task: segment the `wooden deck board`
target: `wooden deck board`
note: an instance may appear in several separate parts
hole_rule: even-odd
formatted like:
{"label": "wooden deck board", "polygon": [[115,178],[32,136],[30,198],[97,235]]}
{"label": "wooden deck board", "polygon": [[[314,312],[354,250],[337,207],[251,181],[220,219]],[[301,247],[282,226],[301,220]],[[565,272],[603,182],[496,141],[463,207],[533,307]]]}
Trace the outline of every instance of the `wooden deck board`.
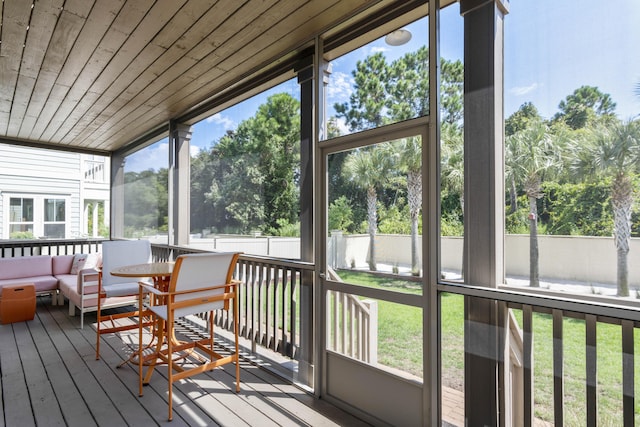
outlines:
{"label": "wooden deck board", "polygon": [[[111,406],[119,411],[118,416],[123,418],[130,425],[140,426],[164,424],[166,420],[166,400],[152,396],[143,402],[138,400],[138,375],[131,365],[118,366],[123,360],[123,353],[119,353],[123,348],[122,342],[114,335],[105,335],[102,339],[100,360],[95,360],[95,330],[86,324],[84,329],[78,329],[77,323],[73,323],[63,311],[55,313],[56,319],[66,333],[74,343],[76,349],[80,349],[87,366],[91,367],[92,373],[104,391],[106,400]],[[190,425],[175,417],[171,425]]]}
{"label": "wooden deck board", "polygon": [[[4,405],[3,412],[4,416],[3,425],[8,425],[35,426],[35,419],[32,411],[27,387],[18,351],[13,328],[0,327],[0,369],[2,373],[2,394]],[[24,328],[15,328],[19,330]]]}
{"label": "wooden deck board", "polygon": [[[113,383],[109,378],[100,379],[102,365],[88,366],[92,356],[88,355],[88,344],[84,339],[79,340],[77,329],[69,323],[60,323],[55,317],[60,318],[61,311],[46,312],[38,314],[50,332],[54,345],[63,358],[66,370],[82,398],[64,402],[60,401],[61,405],[77,405],[90,412],[94,423],[98,425],[106,425],[119,422],[126,425],[125,418],[120,414],[120,409],[112,404],[107,404],[110,400],[106,387]],[[111,390],[119,395],[123,389]]]}
{"label": "wooden deck board", "polygon": [[[90,412],[82,405],[73,404],[78,400],[82,400],[82,397],[76,388],[57,349],[42,323],[42,318],[36,316],[37,322],[32,322],[29,327],[31,334],[34,354],[38,353],[38,358],[29,369],[23,364],[25,371],[29,371],[35,381],[42,381],[43,376],[48,379],[46,391],[49,398],[56,401],[51,401],[35,414],[39,425],[81,425],[90,426],[95,424]],[[30,399],[34,400],[36,397],[32,395]]]}
{"label": "wooden deck board", "polygon": [[66,307],[51,306],[49,297],[39,297],[36,318],[32,321],[0,326],[0,368],[2,374],[0,384],[0,407],[3,415],[0,419],[0,426],[62,425],[73,426],[149,426],[168,425],[173,426],[362,426],[366,424],[324,401],[318,400],[297,387],[249,362],[241,361],[241,392],[235,393],[235,366],[228,365],[174,384],[174,420],[168,423],[166,367],[160,366],[154,374],[142,397],[138,397],[138,381],[137,366],[128,363],[117,367],[126,357],[124,341],[137,342],[137,331],[103,336],[100,360],[95,360],[95,315],[90,314],[85,319],[85,329],[79,329],[79,317],[68,317]]}

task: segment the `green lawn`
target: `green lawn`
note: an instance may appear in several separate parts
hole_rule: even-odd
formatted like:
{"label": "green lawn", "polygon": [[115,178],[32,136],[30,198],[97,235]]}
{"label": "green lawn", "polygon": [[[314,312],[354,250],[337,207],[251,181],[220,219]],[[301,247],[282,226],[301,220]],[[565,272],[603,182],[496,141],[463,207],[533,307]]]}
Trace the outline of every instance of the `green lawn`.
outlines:
{"label": "green lawn", "polygon": [[[422,378],[422,355],[421,351],[423,339],[422,326],[422,316],[421,309],[384,301],[378,300],[378,363],[404,371]],[[346,282],[378,288],[397,290],[410,293],[421,294],[421,288],[414,283],[398,280],[392,280],[371,274],[351,271],[338,271],[339,276]]]}
{"label": "green lawn", "polygon": [[[379,349],[378,362],[422,377],[422,321],[421,310],[379,300],[379,316],[378,329]],[[599,322],[597,331],[598,425],[611,426],[622,425],[622,372],[621,327]],[[565,319],[563,324],[564,338],[564,385],[565,425],[580,426],[586,424],[585,324],[582,320]],[[441,298],[441,333],[443,385],[462,390],[464,382],[464,298],[458,295],[443,294]],[[533,322],[534,338],[534,387],[535,416],[546,421],[553,421],[553,354],[552,320],[550,315],[534,314]],[[421,290],[408,282],[379,277],[368,273],[340,270],[339,275],[344,281],[378,288],[393,289],[420,294]],[[636,423],[640,423],[640,399],[636,399]],[[635,388],[637,394],[640,390],[640,375],[635,375]],[[640,350],[640,333],[635,333],[635,348]],[[640,367],[640,356],[636,350],[635,365]],[[521,322],[522,314],[519,310],[514,310],[516,318]]]}

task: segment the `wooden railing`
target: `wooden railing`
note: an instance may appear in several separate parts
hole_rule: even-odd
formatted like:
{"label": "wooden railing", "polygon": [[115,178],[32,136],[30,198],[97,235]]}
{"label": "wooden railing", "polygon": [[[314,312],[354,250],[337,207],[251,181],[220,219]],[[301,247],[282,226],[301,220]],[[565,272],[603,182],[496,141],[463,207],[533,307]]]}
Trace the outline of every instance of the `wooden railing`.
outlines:
{"label": "wooden railing", "polygon": [[[313,334],[309,328],[313,318],[312,305],[310,310],[302,309],[300,302],[302,297],[312,298],[313,265],[308,263],[269,258],[241,255],[235,276],[245,284],[240,289],[239,305],[240,309],[240,335],[251,342],[253,352],[259,346],[265,347],[292,359],[298,358],[301,345],[301,327]],[[102,242],[106,239],[90,239],[24,240],[13,239],[0,241],[0,257],[11,257],[45,255],[61,255],[100,252]],[[204,251],[182,247],[152,244],[152,256],[154,261],[172,261],[181,254],[194,253]],[[231,320],[226,314],[216,316],[215,322],[218,326],[231,330]],[[314,340],[306,339],[307,345],[311,346]],[[312,348],[307,348],[307,354],[312,354]]]}
{"label": "wooden railing", "polygon": [[329,337],[328,348],[339,353],[373,365],[377,364],[377,353],[378,349],[377,342],[378,329],[377,318],[377,301],[371,300],[361,300],[356,296],[350,294],[334,291],[328,291],[328,303],[329,310],[327,322],[328,326],[327,333]]}
{"label": "wooden railing", "polygon": [[[377,301],[368,299],[362,301],[357,295],[330,290],[327,293],[327,305],[328,309],[327,324],[328,348],[332,350],[358,360],[375,365],[377,363],[378,343],[378,308]],[[330,280],[342,282],[339,276],[333,269],[328,268],[327,275]]]}
{"label": "wooden railing", "polygon": [[99,252],[104,238],[85,238],[83,239],[38,239],[32,240],[22,239],[0,240],[0,258],[39,255],[71,255],[77,253],[90,253]]}
{"label": "wooden railing", "polygon": [[[534,340],[543,338],[534,325],[534,316],[544,315],[551,323],[551,345],[543,350],[551,353],[553,375],[544,379],[552,382],[553,397],[552,401],[553,423],[557,425],[574,424],[596,426],[603,415],[599,410],[603,384],[610,384],[615,380],[610,377],[603,378],[598,376],[600,352],[619,352],[621,371],[616,372],[622,379],[620,409],[604,417],[619,416],[620,420],[608,420],[605,424],[635,426],[635,362],[634,335],[640,326],[640,309],[613,301],[604,301],[600,298],[540,295],[498,289],[449,284],[439,284],[439,292],[493,300],[502,308],[514,310],[521,317],[521,330],[513,329],[514,317],[507,312],[508,326],[511,330],[509,342],[521,340],[514,348],[517,352],[509,354],[511,359],[509,367],[513,376],[502,389],[503,406],[511,411],[511,425],[534,426],[534,395],[536,374],[534,370]],[[568,320],[577,320],[584,324],[584,397],[584,407],[577,415],[581,420],[567,420],[567,402],[576,398],[568,395],[564,385],[569,376],[566,371],[568,355],[582,349],[565,346],[565,325]],[[606,325],[616,325],[620,327],[620,348],[615,348],[599,346],[598,329]],[[503,363],[501,355],[496,357],[499,364]],[[501,334],[497,326],[494,333]],[[607,366],[608,373],[613,368]],[[542,379],[539,372],[536,377]],[[489,326],[484,331],[491,331]]]}
{"label": "wooden railing", "polygon": [[[301,341],[300,329],[308,327],[313,316],[312,307],[305,311],[300,302],[304,292],[310,297],[312,293],[313,264],[278,259],[241,255],[234,277],[244,283],[239,289],[239,328],[241,336],[250,341],[254,352],[257,346],[262,346],[289,358],[296,359],[300,356]],[[181,254],[203,251],[181,247],[152,245],[153,260],[171,261]],[[230,313],[219,312],[214,320],[217,326],[230,330],[232,326]],[[200,315],[202,319],[207,320],[207,313]],[[309,345],[313,341],[308,339]]]}
{"label": "wooden railing", "polygon": [[[586,404],[583,421],[589,426],[598,425],[599,385],[604,379],[598,377],[598,351],[620,351],[621,359],[623,385],[622,383],[623,398],[621,403],[624,426],[634,426],[635,400],[634,380],[635,376],[634,357],[634,333],[637,321],[626,318],[615,318],[605,314],[599,315],[587,312],[579,313],[563,309],[552,309],[548,307],[525,304],[510,304],[514,308],[519,307],[522,312],[523,364],[522,376],[514,383],[520,385],[522,394],[522,415],[526,426],[533,425],[534,409],[534,396],[533,341],[536,334],[533,325],[534,313],[549,313],[552,320],[553,345],[547,350],[552,352],[553,360],[553,420],[555,425],[572,424],[576,421],[568,422],[566,405],[565,382],[567,377],[565,371],[566,363],[566,350],[575,351],[566,346],[563,325],[567,319],[583,320],[585,328],[585,398]],[[598,345],[597,334],[598,327],[605,324],[621,325],[621,349],[603,348]],[[605,378],[604,382],[613,381],[613,378]]]}

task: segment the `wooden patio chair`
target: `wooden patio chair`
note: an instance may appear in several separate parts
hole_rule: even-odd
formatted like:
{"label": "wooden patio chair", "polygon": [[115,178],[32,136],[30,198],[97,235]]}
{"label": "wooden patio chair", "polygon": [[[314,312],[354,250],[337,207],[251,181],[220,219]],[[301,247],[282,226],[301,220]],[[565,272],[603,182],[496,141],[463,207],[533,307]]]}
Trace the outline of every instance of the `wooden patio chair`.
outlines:
{"label": "wooden patio chair", "polygon": [[[139,395],[143,396],[143,385],[148,383],[157,364],[162,363],[168,365],[168,419],[172,421],[172,393],[173,383],[197,374],[208,371],[225,364],[235,362],[236,384],[236,392],[240,392],[240,377],[238,327],[238,311],[237,288],[240,282],[231,279],[240,253],[228,253],[202,253],[181,255],[176,260],[168,289],[164,291],[146,283],[140,283],[139,304],[143,304],[144,292],[150,292],[155,302],[148,308],[158,323],[154,331],[158,334],[155,354],[150,354],[143,348],[143,324],[139,321],[139,350],[138,354],[139,372]],[[214,350],[214,310],[231,310],[233,314],[233,325],[235,340],[235,349],[232,354],[224,355]],[[186,316],[209,312],[208,320],[209,336],[204,338],[196,337],[189,341],[177,341],[175,331],[176,321]],[[146,364],[147,372],[143,376],[143,369]],[[180,363],[175,362],[185,358],[190,358]]]}
{"label": "wooden patio chair", "polygon": [[[139,291],[139,279],[113,276],[109,273],[115,269],[130,265],[150,263],[152,258],[150,241],[146,240],[119,240],[117,241],[106,241],[102,243],[102,268],[99,275],[98,287],[97,320],[96,360],[100,359],[100,338],[102,334],[114,333],[138,328],[137,324],[133,322],[125,325],[115,323],[119,319],[140,317],[139,310],[102,315],[102,301],[108,299],[121,298],[121,305],[127,303],[127,298],[122,297],[128,297],[128,304],[136,305]],[[103,326],[103,322],[111,322],[109,327]]]}

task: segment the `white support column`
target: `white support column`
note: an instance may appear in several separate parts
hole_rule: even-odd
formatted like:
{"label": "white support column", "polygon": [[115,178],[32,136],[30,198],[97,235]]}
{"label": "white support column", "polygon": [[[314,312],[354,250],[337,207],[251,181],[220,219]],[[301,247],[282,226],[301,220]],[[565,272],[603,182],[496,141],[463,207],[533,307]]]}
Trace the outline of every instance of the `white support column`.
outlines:
{"label": "white support column", "polygon": [[103,221],[104,225],[108,228],[110,224],[110,201],[108,200],[104,200],[103,203]]}
{"label": "white support column", "polygon": [[[99,217],[99,203],[97,200],[92,202],[92,224],[91,237],[96,237],[98,236],[99,228],[99,223],[98,225]],[[88,230],[87,233],[88,235]]]}
{"label": "white support column", "polygon": [[83,206],[83,213],[81,223],[81,233],[85,235],[88,235],[88,222],[89,214],[88,210],[89,206],[87,200],[82,200]]}

